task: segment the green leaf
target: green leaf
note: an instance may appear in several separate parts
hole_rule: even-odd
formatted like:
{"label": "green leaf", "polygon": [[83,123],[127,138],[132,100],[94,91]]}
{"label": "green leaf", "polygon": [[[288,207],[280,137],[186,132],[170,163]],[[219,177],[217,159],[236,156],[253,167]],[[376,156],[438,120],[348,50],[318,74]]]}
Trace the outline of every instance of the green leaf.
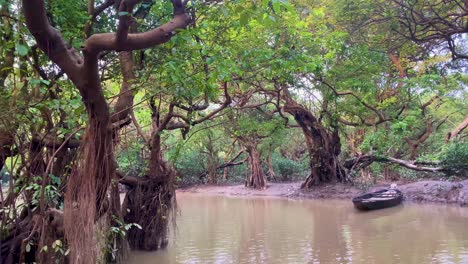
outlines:
{"label": "green leaf", "polygon": [[40,252],[47,252],[48,251],[48,247],[46,244],[41,250]]}
{"label": "green leaf", "polygon": [[243,12],[240,17],[240,23],[241,25],[245,25],[248,24],[250,18],[250,14],[247,12]]}
{"label": "green leaf", "polygon": [[281,4],[280,1],[274,0],[272,2],[272,6],[273,10],[277,13],[281,11],[280,8]]}
{"label": "green leaf", "polygon": [[118,13],[119,18],[121,16],[125,16],[130,14],[130,13],[126,11],[122,11]]}
{"label": "green leaf", "polygon": [[18,44],[16,45],[16,49],[17,53],[21,56],[24,56],[28,54],[28,47],[24,45],[20,44]]}

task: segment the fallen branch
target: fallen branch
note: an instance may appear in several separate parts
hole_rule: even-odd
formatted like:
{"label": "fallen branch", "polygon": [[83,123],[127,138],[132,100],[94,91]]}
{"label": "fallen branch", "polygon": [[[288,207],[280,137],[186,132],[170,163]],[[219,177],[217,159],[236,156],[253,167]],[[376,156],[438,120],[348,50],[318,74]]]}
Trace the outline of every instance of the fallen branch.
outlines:
{"label": "fallen branch", "polygon": [[[352,159],[346,160],[344,164],[344,168],[351,169],[356,167],[359,168],[364,168],[368,166],[374,162],[387,163],[398,165],[409,169],[417,171],[430,172],[445,172],[449,169],[442,167],[440,163],[434,162],[420,162],[403,160],[390,157],[376,156],[368,154],[365,154]],[[420,165],[432,165],[435,167],[430,167],[422,166]],[[364,166],[359,166],[359,164],[364,164]]]}

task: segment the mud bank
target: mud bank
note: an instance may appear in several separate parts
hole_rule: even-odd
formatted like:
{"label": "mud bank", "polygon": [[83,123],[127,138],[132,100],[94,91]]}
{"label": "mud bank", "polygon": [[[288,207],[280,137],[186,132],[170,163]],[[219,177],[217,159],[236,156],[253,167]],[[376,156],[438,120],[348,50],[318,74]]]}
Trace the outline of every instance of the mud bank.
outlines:
{"label": "mud bank", "polygon": [[[362,193],[367,191],[363,189],[349,184],[329,184],[315,187],[306,191],[300,189],[301,182],[295,182],[291,183],[269,183],[266,189],[262,190],[256,190],[244,187],[244,185],[226,185],[222,186],[204,185],[193,186],[188,188],[179,189],[178,192],[202,193],[207,194],[233,196],[248,196],[283,197],[298,199],[349,199]],[[468,180],[454,182],[430,180],[400,184],[397,186],[403,193],[406,201],[435,203],[456,204],[463,206],[468,206]],[[390,185],[390,183],[379,183],[366,190],[369,191],[373,191]]]}

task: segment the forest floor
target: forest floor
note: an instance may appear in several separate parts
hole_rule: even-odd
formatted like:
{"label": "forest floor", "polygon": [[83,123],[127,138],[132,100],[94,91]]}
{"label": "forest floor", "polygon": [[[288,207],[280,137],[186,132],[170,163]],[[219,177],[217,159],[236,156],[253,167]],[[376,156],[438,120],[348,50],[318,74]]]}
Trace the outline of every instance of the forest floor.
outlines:
{"label": "forest floor", "polygon": [[[284,197],[296,199],[350,199],[366,191],[350,184],[327,184],[315,187],[310,190],[305,191],[300,189],[301,182],[292,182],[290,183],[269,183],[266,189],[262,190],[258,190],[247,188],[243,185],[198,185],[186,188],[178,189],[178,192],[184,192],[231,196],[244,196],[251,197],[255,196],[274,197]],[[412,182],[402,182],[398,183],[398,189],[402,191],[406,201],[421,202],[456,204],[463,206],[468,206],[468,180],[454,182],[434,180],[423,180]],[[371,191],[390,186],[391,182],[379,182],[374,185],[369,187],[367,191]]]}

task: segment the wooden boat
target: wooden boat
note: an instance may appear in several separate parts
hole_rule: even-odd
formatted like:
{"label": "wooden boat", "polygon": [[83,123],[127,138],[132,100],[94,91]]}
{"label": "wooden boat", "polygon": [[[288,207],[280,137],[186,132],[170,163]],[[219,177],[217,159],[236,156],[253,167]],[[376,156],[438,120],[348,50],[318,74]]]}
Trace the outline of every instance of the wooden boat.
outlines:
{"label": "wooden boat", "polygon": [[360,210],[370,210],[381,209],[389,207],[395,206],[401,203],[403,199],[403,193],[397,189],[384,189],[375,192],[369,193],[356,197],[352,199],[355,207]]}

